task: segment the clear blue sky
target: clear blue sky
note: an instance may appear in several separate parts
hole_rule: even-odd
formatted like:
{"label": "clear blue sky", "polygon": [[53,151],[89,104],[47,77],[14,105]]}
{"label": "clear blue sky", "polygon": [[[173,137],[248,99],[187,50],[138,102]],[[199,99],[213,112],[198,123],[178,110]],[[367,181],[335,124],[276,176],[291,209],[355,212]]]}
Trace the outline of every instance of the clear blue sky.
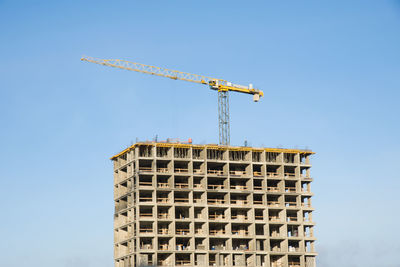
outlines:
{"label": "clear blue sky", "polygon": [[231,119],[232,145],[242,145],[245,139],[253,146],[310,148],[318,153],[313,157],[314,199],[318,257],[318,267],[357,266],[399,267],[399,173],[400,23],[400,1],[390,0],[280,1],[23,1],[0,0],[0,143],[1,147],[0,210],[0,265],[7,267],[107,267],[113,264],[113,215],[112,164],[108,158],[137,139],[152,139],[157,133],[160,138],[193,138],[195,143],[217,143],[217,94],[203,86],[114,69],[79,61],[82,55],[123,59],[226,79],[238,83],[252,83],[266,93],[260,103],[253,103],[250,96],[231,94]]}

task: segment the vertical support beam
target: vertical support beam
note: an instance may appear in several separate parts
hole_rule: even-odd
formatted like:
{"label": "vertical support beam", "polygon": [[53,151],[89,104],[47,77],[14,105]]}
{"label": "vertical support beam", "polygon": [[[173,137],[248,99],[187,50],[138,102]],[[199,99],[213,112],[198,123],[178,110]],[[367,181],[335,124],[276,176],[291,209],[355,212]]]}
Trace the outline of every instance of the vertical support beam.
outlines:
{"label": "vertical support beam", "polygon": [[230,130],[229,109],[229,92],[220,90],[218,92],[218,111],[219,119],[218,117],[219,123],[219,141],[220,145],[229,145],[230,143]]}

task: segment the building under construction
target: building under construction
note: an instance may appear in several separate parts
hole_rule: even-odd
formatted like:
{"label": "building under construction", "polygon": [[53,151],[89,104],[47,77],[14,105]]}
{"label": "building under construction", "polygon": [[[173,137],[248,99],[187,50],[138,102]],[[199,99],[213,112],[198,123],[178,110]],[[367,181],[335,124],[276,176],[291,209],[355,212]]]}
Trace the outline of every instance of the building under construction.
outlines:
{"label": "building under construction", "polygon": [[306,150],[280,149],[168,143],[145,142],[135,144],[112,158],[114,165],[114,189],[115,205],[114,228],[114,254],[116,267],[141,266],[228,266],[315,267],[315,257],[312,212],[310,184],[312,182],[310,158],[313,152]]}

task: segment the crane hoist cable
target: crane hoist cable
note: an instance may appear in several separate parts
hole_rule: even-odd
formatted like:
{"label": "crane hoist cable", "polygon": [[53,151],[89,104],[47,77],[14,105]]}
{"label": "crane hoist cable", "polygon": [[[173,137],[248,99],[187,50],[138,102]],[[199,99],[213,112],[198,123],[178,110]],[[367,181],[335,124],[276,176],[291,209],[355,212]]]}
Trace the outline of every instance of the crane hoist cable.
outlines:
{"label": "crane hoist cable", "polygon": [[219,133],[219,145],[230,145],[230,130],[229,107],[229,91],[248,94],[253,95],[253,101],[258,102],[260,98],[264,96],[263,91],[253,88],[252,84],[245,86],[231,83],[225,80],[213,78],[202,75],[193,74],[159,67],[117,59],[102,59],[84,56],[80,60],[108,66],[133,71],[164,77],[176,80],[179,80],[197,83],[209,86],[209,88],[218,92],[218,111]]}

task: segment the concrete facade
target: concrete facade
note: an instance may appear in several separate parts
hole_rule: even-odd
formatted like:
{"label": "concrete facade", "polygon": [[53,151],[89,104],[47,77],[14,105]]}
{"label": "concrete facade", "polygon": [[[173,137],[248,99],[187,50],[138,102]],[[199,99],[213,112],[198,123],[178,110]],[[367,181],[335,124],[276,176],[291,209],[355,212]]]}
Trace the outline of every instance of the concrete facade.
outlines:
{"label": "concrete facade", "polygon": [[182,144],[178,143],[152,143],[137,143],[112,158],[114,162],[114,192],[115,204],[114,227],[114,254],[116,267],[141,266],[226,266],[315,267],[315,257],[313,227],[310,182],[313,180],[310,175],[310,156],[314,153],[306,150],[298,150]]}

